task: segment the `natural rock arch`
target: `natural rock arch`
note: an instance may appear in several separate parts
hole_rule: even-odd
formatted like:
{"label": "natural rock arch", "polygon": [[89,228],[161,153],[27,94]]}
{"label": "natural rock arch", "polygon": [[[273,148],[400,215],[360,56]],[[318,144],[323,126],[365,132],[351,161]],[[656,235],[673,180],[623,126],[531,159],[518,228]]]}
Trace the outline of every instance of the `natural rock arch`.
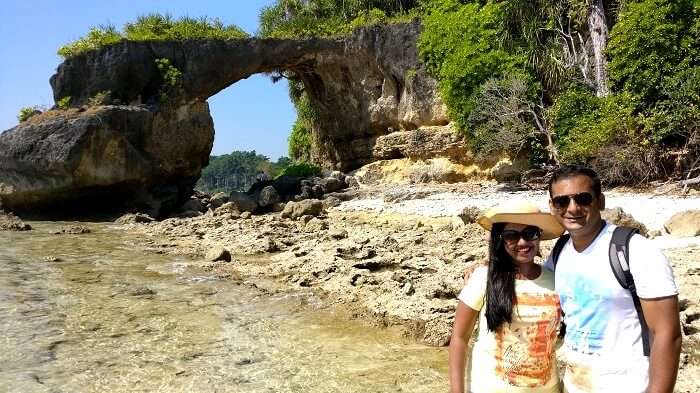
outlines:
{"label": "natural rock arch", "polygon": [[[206,99],[238,81],[256,73],[287,70],[302,80],[308,95],[320,112],[312,125],[314,144],[311,159],[329,168],[351,170],[380,157],[385,148],[374,150],[378,138],[398,130],[415,130],[422,126],[441,125],[448,123],[445,107],[437,95],[436,81],[428,76],[418,59],[416,44],[421,25],[414,23],[362,28],[344,39],[247,39],[232,41],[208,40],[133,42],[125,41],[66,60],[51,79],[55,101],[70,96],[72,109],[39,115],[0,135],[0,202],[16,210],[53,207],[62,202],[74,207],[125,204],[129,206],[147,206],[156,214],[169,211],[190,195],[203,167],[207,164],[213,143],[214,129]],[[158,97],[164,83],[155,61],[166,57],[182,74],[179,88],[170,92],[164,104]],[[114,105],[94,105],[92,98],[108,91]]]}
{"label": "natural rock arch", "polygon": [[108,91],[123,102],[135,104],[156,102],[161,79],[154,60],[166,57],[182,74],[182,93],[176,100],[181,103],[202,102],[220,91],[253,74],[277,71],[290,71],[302,80],[311,99],[317,108],[323,108],[313,127],[316,150],[313,157],[319,163],[342,170],[354,169],[373,160],[372,149],[376,137],[401,129],[414,129],[423,126],[447,124],[446,110],[436,93],[436,82],[426,74],[418,59],[416,44],[421,26],[417,23],[362,28],[344,39],[246,39],[230,41],[205,40],[147,42],[124,42],[65,61],[51,79],[55,100],[70,96],[74,104],[83,104],[99,92]]}

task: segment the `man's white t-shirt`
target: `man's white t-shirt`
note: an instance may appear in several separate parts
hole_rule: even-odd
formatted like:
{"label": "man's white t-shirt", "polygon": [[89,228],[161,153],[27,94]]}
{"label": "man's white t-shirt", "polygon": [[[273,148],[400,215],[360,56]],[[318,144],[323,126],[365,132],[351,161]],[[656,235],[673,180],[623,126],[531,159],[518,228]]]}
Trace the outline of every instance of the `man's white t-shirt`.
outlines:
{"label": "man's white t-shirt", "polygon": [[[644,356],[639,321],[630,292],[622,287],[615,277],[609,262],[609,246],[615,226],[608,223],[590,246],[580,253],[575,250],[570,240],[563,248],[558,260],[555,275],[555,288],[559,296],[566,326],[566,335],[564,341],[566,364],[564,380],[565,391],[570,393],[587,392],[624,392],[628,393],[645,392],[648,384],[648,358]],[[635,282],[638,296],[643,299],[650,299],[676,295],[677,290],[672,271],[665,256],[648,239],[635,234],[630,240],[629,251],[629,266]],[[545,264],[546,269],[553,270],[551,255]]]}

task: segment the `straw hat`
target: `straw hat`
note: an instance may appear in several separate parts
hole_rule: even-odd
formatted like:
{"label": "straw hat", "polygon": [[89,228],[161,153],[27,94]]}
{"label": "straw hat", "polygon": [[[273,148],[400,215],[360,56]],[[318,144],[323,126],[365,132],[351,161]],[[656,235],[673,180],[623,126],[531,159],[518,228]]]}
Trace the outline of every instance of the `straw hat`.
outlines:
{"label": "straw hat", "polygon": [[542,230],[542,239],[547,240],[557,238],[563,234],[564,229],[552,215],[546,212],[543,212],[537,207],[531,203],[522,201],[511,201],[499,205],[487,210],[477,221],[484,229],[491,230],[493,223],[513,223],[536,226]]}

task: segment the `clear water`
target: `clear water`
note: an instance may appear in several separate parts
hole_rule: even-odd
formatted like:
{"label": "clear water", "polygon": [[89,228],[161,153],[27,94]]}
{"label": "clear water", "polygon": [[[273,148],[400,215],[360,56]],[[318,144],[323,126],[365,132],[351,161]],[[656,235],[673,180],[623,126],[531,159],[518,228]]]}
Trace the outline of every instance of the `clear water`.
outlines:
{"label": "clear water", "polygon": [[430,392],[447,390],[447,355],[445,350],[423,346],[402,338],[397,332],[372,328],[356,321],[346,321],[332,314],[303,306],[309,301],[308,294],[263,295],[252,289],[195,268],[196,263],[185,258],[148,253],[137,245],[138,239],[107,224],[88,224],[93,233],[78,235],[55,235],[51,233],[70,223],[34,223],[31,232],[0,232],[0,392]]}

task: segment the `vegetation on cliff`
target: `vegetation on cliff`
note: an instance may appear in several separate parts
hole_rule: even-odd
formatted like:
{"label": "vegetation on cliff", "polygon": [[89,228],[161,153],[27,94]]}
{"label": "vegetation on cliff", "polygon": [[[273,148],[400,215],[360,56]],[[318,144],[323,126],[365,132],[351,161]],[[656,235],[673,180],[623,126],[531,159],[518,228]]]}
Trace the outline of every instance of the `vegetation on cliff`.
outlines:
{"label": "vegetation on cliff", "polygon": [[268,38],[330,37],[348,34],[358,27],[376,24],[406,21],[417,15],[415,11],[418,1],[414,0],[279,0],[272,5],[262,9],[260,16],[259,36]]}
{"label": "vegetation on cliff", "polygon": [[64,58],[68,58],[124,40],[141,41],[179,40],[194,39],[217,39],[226,40],[247,38],[248,34],[235,25],[224,25],[219,19],[204,17],[197,18],[185,17],[174,19],[168,14],[163,15],[155,13],[138,17],[134,22],[126,23],[121,31],[111,25],[92,27],[87,35],[59,48],[58,54]]}
{"label": "vegetation on cliff", "polygon": [[[358,18],[376,15],[366,23],[384,22],[388,18],[420,17],[424,28],[418,43],[420,55],[426,68],[438,81],[441,96],[447,105],[451,118],[468,137],[479,157],[491,157],[500,154],[528,154],[533,165],[566,162],[581,162],[594,166],[610,184],[643,182],[670,176],[687,177],[700,175],[700,12],[694,0],[618,0],[609,2],[583,0],[485,1],[435,0],[403,1],[279,0],[261,13],[261,34],[270,37],[303,37],[341,34],[359,25]],[[304,117],[309,100],[296,100],[299,116],[290,143],[290,152],[309,141],[310,127]],[[298,95],[305,95],[301,86]]]}

